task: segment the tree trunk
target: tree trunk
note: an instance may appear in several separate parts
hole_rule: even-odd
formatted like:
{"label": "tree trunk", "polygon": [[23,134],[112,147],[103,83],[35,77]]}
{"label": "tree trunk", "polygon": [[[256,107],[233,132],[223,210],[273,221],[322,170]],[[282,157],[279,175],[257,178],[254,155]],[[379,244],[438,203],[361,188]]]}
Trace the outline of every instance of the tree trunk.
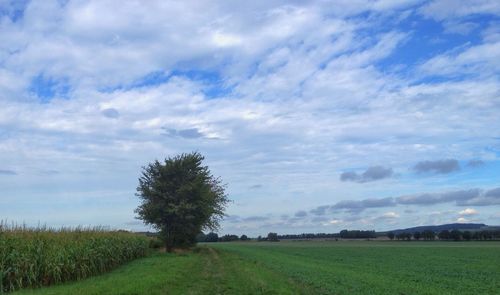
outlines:
{"label": "tree trunk", "polygon": [[167,253],[171,253],[173,249],[173,248],[170,242],[168,240],[166,243],[166,251]]}
{"label": "tree trunk", "polygon": [[171,230],[167,230],[166,241],[165,240],[166,251],[167,253],[171,253],[173,249],[173,239]]}

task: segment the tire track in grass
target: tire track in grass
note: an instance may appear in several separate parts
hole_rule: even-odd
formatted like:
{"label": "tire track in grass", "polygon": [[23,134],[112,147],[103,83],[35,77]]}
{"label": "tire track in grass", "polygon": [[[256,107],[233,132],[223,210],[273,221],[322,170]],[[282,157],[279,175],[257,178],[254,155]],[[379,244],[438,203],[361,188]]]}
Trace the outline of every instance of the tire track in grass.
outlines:
{"label": "tire track in grass", "polygon": [[225,273],[224,266],[221,262],[219,257],[216,251],[211,248],[202,248],[200,252],[203,256],[204,264],[202,274],[203,279],[205,282],[205,290],[201,293],[206,294],[208,292],[214,292],[212,294],[224,294],[224,281]]}
{"label": "tire track in grass", "polygon": [[292,280],[290,278],[263,266],[263,265],[226,251],[209,247],[204,251],[206,257],[205,268],[203,272],[205,279],[214,284],[211,289],[213,292],[206,288],[204,294],[301,294],[314,294],[313,290],[308,289]]}
{"label": "tire track in grass", "polygon": [[156,253],[149,257],[134,261],[112,272],[80,281],[40,289],[19,291],[19,294],[48,295],[97,295],[104,294],[111,295],[115,294],[126,295],[174,295],[179,294],[186,295],[236,294],[240,295],[267,294],[317,294],[314,290],[299,284],[288,276],[264,266],[262,263],[225,250],[208,247],[200,247],[191,252],[186,252],[174,254]]}

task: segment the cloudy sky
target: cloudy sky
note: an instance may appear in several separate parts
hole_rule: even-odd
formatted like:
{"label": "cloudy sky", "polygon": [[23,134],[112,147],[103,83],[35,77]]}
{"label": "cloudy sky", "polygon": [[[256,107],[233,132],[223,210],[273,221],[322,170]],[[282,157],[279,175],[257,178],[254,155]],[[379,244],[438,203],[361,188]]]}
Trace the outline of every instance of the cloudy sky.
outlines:
{"label": "cloudy sky", "polygon": [[319,232],[337,232],[343,228],[384,230],[419,225],[464,222],[500,223],[500,2],[495,0],[375,1],[136,1],[0,0],[0,219],[31,224],[44,223],[52,226],[88,224],[140,230],[144,228],[133,216],[139,200],[134,195],[141,167],[151,161],[184,152],[198,151],[206,156],[206,164],[227,183],[231,200],[221,233],[249,234]]}

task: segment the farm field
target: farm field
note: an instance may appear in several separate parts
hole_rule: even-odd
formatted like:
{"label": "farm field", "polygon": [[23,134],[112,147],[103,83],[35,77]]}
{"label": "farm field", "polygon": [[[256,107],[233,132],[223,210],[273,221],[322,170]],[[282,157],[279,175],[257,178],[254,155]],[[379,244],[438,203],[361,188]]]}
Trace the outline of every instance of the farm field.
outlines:
{"label": "farm field", "polygon": [[177,254],[158,253],[146,258],[136,260],[109,273],[77,282],[35,290],[24,290],[13,294],[289,294],[497,294],[500,289],[500,242],[396,242],[382,241],[296,242],[286,241],[277,243],[250,242],[217,243],[201,245],[192,252]]}
{"label": "farm field", "polygon": [[151,241],[147,237],[131,233],[106,231],[100,228],[88,229],[61,229],[57,230],[43,228],[7,227],[0,223],[0,293],[12,291],[23,288],[38,287],[57,284],[62,282],[78,280],[106,272],[124,263],[147,255],[150,251],[149,246]]}

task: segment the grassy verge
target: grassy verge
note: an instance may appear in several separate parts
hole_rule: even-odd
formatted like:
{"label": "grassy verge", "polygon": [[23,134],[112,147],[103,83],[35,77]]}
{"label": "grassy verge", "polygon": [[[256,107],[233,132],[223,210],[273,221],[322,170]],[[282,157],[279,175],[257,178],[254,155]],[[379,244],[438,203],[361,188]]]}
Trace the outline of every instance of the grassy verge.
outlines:
{"label": "grassy verge", "polygon": [[299,286],[295,285],[293,281],[282,275],[260,267],[258,264],[250,263],[238,256],[224,251],[217,251],[211,248],[201,247],[196,252],[181,254],[172,254],[158,253],[146,258],[136,260],[112,272],[82,281],[40,289],[26,290],[19,291],[13,294],[19,295],[24,294],[49,295],[67,294],[80,295],[117,294],[251,294],[306,294]]}

